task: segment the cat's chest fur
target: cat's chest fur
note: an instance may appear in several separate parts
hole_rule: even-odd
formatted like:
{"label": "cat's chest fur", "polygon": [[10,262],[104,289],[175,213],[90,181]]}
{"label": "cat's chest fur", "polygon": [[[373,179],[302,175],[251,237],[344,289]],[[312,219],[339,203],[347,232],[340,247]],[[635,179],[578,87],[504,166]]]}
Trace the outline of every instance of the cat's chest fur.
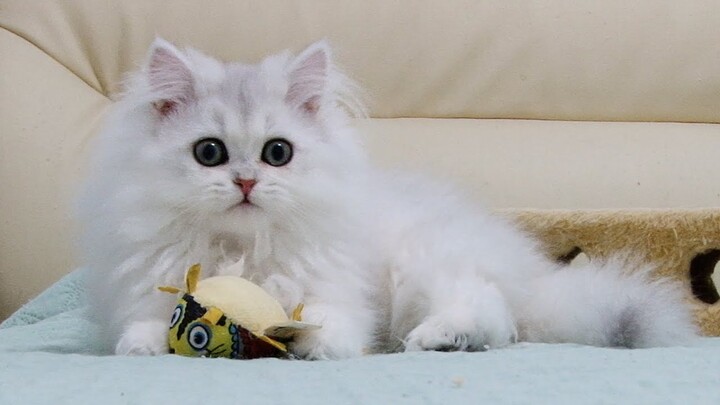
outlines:
{"label": "cat's chest fur", "polygon": [[304,301],[312,280],[313,266],[312,254],[308,254],[306,246],[286,245],[287,239],[280,237],[272,238],[260,236],[252,238],[240,238],[233,236],[223,235],[213,239],[210,246],[208,261],[212,264],[211,271],[207,276],[220,275],[226,275],[242,277],[260,286],[277,299],[286,311],[292,311],[299,303]]}
{"label": "cat's chest fur", "polygon": [[210,255],[209,260],[213,266],[212,275],[227,275],[240,276],[259,284],[263,283],[271,274],[290,274],[289,267],[297,267],[297,263],[301,262],[299,255],[293,252],[284,245],[281,238],[272,238],[268,236],[240,237],[233,235],[219,235],[211,241],[209,248]]}

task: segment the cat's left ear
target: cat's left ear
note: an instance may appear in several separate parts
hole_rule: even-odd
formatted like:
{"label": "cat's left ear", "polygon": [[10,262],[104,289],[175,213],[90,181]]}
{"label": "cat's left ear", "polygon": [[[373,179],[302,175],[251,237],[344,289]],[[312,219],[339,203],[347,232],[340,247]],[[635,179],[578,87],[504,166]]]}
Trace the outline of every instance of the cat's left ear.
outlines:
{"label": "cat's left ear", "polygon": [[325,40],[314,43],[298,55],[289,65],[288,75],[289,85],[286,100],[290,105],[299,109],[312,117],[316,116],[319,110],[326,92],[328,79],[332,63],[330,46]]}

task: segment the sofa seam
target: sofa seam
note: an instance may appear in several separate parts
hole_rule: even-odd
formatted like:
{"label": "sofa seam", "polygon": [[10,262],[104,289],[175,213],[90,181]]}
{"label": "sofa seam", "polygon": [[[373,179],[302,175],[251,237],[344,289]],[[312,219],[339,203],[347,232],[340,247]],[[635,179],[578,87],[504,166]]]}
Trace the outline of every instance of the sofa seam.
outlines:
{"label": "sofa seam", "polygon": [[0,26],[0,30],[1,29],[17,37],[33,46],[52,60],[59,65],[64,68],[74,76],[95,92],[100,95],[109,100],[111,99],[105,94],[94,86],[89,83],[89,82],[58,59],[46,51],[40,46],[37,43],[15,31],[4,26]]}

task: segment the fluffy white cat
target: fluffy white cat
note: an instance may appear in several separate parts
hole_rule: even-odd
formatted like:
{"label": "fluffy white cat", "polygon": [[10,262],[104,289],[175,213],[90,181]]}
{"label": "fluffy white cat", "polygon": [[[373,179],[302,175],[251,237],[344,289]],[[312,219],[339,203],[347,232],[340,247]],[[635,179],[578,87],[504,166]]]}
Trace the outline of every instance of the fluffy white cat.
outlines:
{"label": "fluffy white cat", "polygon": [[88,287],[95,315],[105,327],[108,350],[118,354],[166,354],[168,325],[175,299],[156,290],[158,285],[182,285],[184,273],[192,263],[202,263],[205,276],[232,273],[251,279],[271,292],[288,311],[303,301],[306,321],[321,323],[322,329],[303,335],[290,348],[296,355],[308,359],[347,358],[365,353],[407,350],[480,350],[502,347],[516,341],[567,342],[605,346],[644,347],[687,343],[697,333],[679,287],[667,281],[650,281],[644,271],[628,272],[618,263],[593,264],[580,268],[565,269],[540,254],[534,241],[500,219],[489,215],[444,186],[429,180],[381,172],[370,166],[350,123],[355,110],[354,86],[334,67],[328,46],[320,41],[296,56],[287,53],[271,56],[256,65],[220,62],[191,49],[180,50],[160,38],[153,43],[143,68],[129,79],[126,92],[116,104],[100,137],[81,205],[84,261],[90,272]]}

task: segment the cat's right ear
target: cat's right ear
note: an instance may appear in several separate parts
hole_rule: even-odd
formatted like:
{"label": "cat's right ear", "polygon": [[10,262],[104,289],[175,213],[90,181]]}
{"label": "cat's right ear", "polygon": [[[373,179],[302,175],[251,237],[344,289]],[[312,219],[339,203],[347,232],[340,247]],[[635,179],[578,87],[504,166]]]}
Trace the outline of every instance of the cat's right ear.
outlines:
{"label": "cat's right ear", "polygon": [[286,100],[289,104],[300,109],[300,110],[313,117],[317,115],[323,100],[322,99],[327,91],[328,78],[331,67],[331,53],[329,45],[323,40],[322,40],[311,45],[298,55],[291,63],[288,70],[289,88],[287,93]]}
{"label": "cat's right ear", "polygon": [[160,115],[164,117],[176,111],[181,105],[189,102],[194,95],[194,81],[189,61],[184,54],[168,41],[157,37],[152,44],[148,53],[145,66],[145,72],[152,93],[156,98],[153,105]]}

